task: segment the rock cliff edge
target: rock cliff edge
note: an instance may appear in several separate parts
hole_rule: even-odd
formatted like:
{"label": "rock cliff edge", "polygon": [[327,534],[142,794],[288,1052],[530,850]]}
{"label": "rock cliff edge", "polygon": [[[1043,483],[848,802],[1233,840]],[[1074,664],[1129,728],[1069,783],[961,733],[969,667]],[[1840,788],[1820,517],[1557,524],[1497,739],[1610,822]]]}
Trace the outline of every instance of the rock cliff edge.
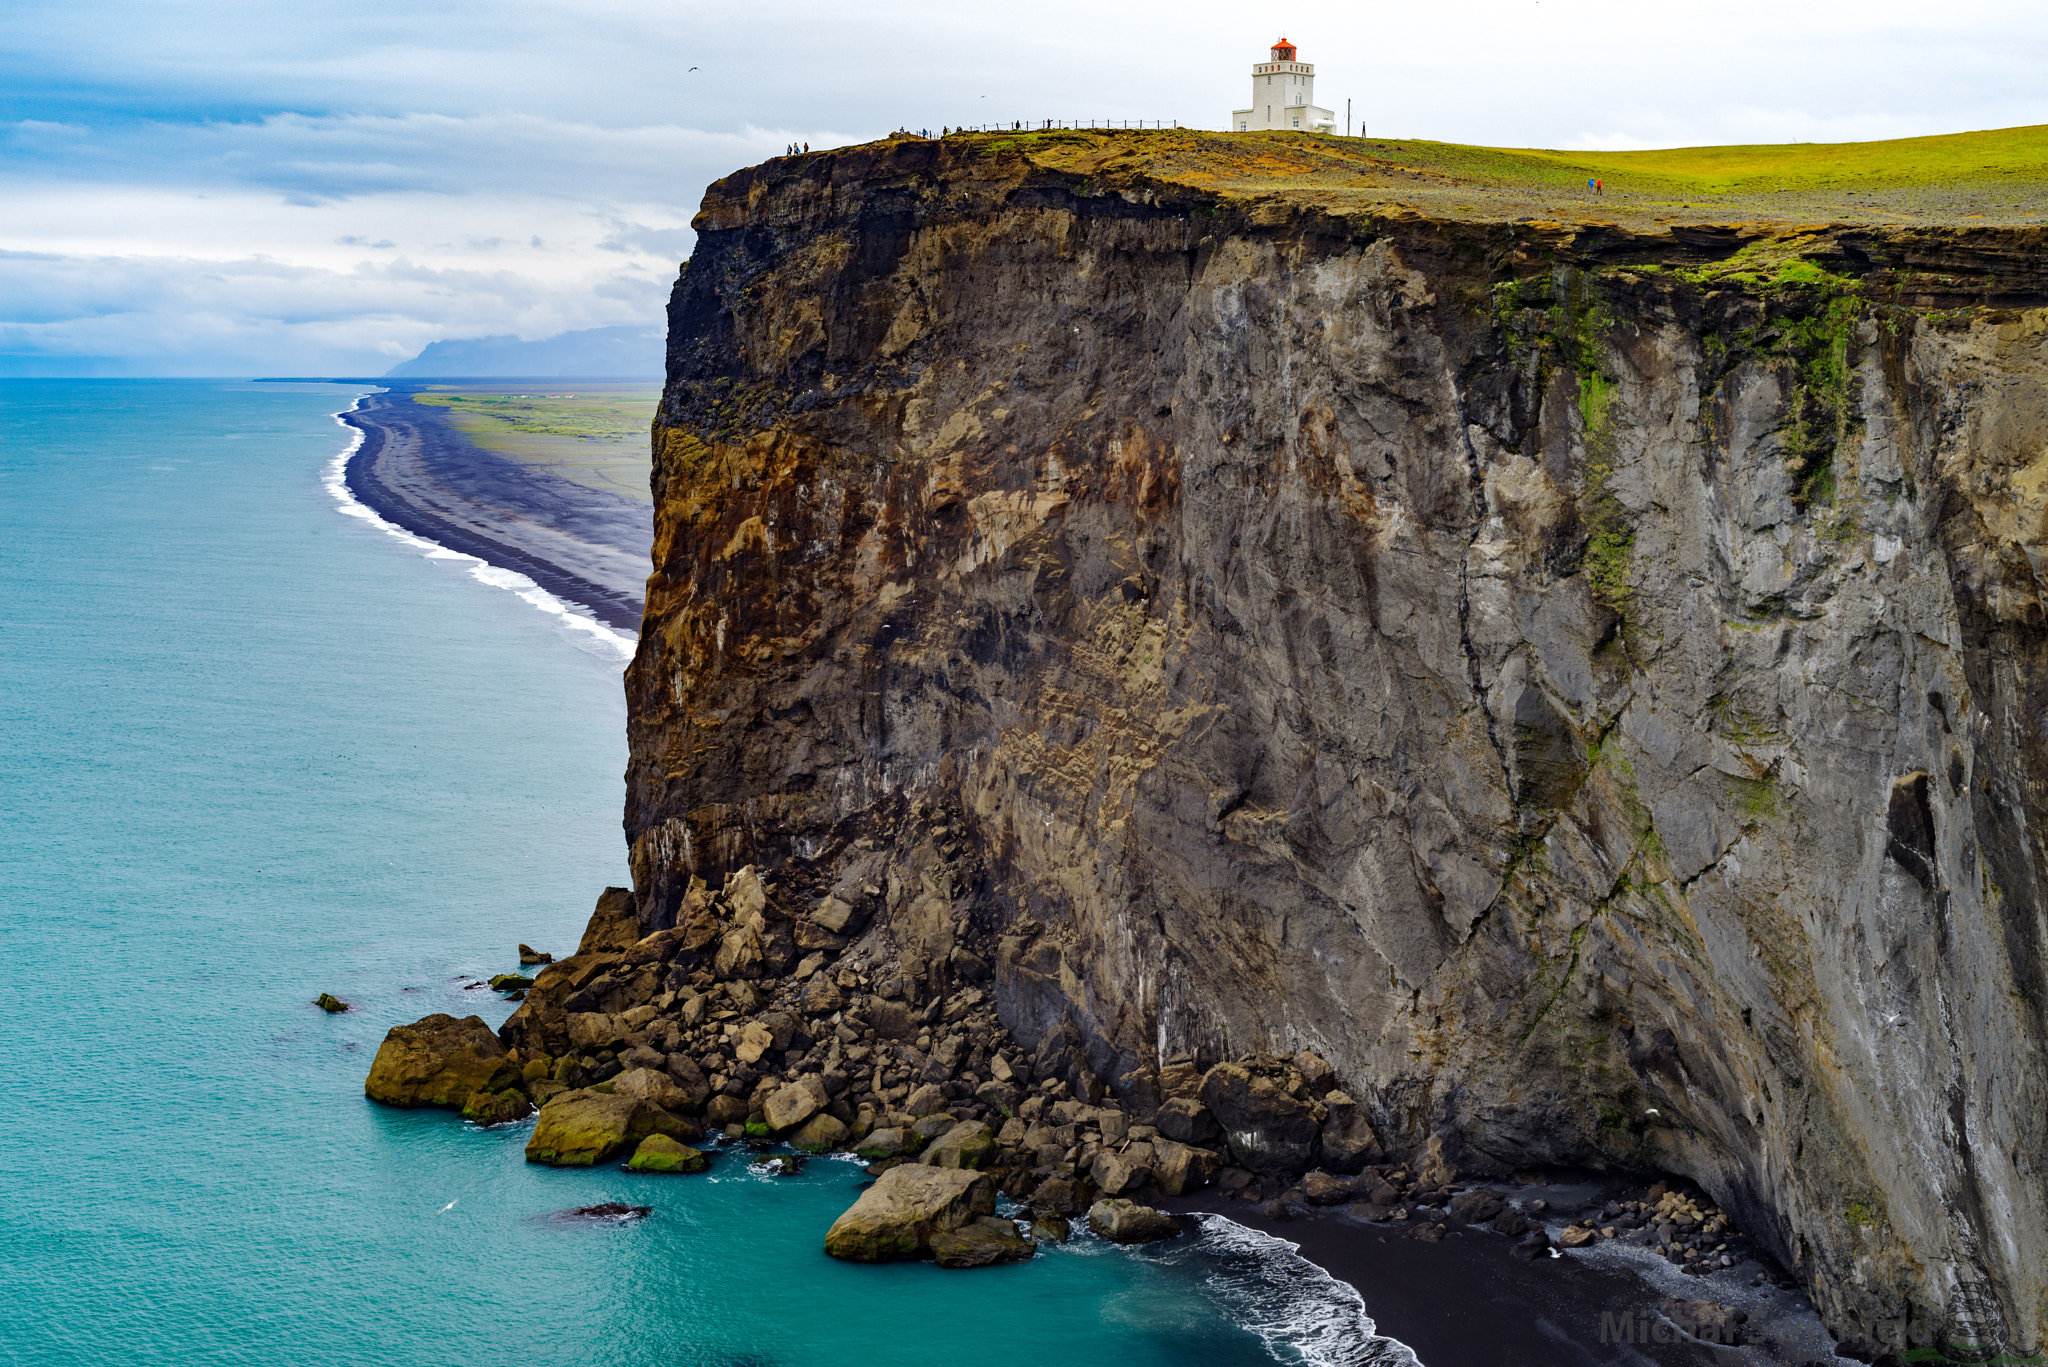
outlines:
{"label": "rock cliff edge", "polygon": [[1691,1175],[1805,1282],[1836,1331],[1875,1350],[1974,1341],[2037,1350],[2048,1292],[2044,936],[2048,936],[2048,629],[2041,581],[2048,500],[2048,235],[2033,229],[1503,223],[1329,205],[1275,177],[1267,193],[1215,189],[1149,155],[1170,136],[1183,168],[1203,155],[1189,134],[1074,134],[891,142],[769,163],[714,185],[671,305],[667,388],[655,429],[656,534],[640,650],[630,669],[629,836],[640,934],[672,927],[693,880],[759,865],[834,931],[934,975],[991,975],[1003,1023],[1027,1045],[1067,1035],[1101,1079],[1138,1086],[1167,1060],[1314,1049],[1394,1152],[1441,1142],[1464,1171],[1559,1163]]}

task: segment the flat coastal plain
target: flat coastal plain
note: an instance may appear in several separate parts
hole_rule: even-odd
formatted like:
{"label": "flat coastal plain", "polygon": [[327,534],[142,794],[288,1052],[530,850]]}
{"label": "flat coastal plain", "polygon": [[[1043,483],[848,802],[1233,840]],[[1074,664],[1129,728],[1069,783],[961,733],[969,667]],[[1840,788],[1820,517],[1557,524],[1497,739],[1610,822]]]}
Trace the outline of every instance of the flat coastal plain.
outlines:
{"label": "flat coastal plain", "polygon": [[[364,433],[363,444],[347,463],[346,482],[356,497],[387,520],[443,545],[527,575],[548,592],[587,608],[606,625],[628,632],[639,631],[652,538],[652,506],[645,497],[636,500],[607,486],[625,457],[616,457],[602,482],[585,468],[583,481],[567,477],[545,462],[520,460],[486,449],[449,420],[450,405],[414,402],[419,385],[394,381],[386,393],[369,395],[341,420]],[[626,447],[644,470],[648,460],[644,441]]]}
{"label": "flat coastal plain", "polygon": [[659,385],[651,382],[525,382],[429,383],[412,397],[415,404],[441,410],[447,422],[480,448],[593,489],[645,503],[651,503],[648,429],[660,399]]}

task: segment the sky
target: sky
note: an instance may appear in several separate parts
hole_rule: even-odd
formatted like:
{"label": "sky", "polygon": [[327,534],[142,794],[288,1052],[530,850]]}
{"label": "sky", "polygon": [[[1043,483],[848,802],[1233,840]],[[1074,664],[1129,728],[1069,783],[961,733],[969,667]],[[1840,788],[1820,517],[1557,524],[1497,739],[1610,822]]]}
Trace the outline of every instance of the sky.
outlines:
{"label": "sky", "polygon": [[500,0],[9,0],[0,35],[0,375],[376,375],[434,340],[659,323],[705,186],[796,141],[823,149],[910,128],[1021,118],[1157,118],[1219,129],[1248,95],[1249,66],[1283,33],[1317,69],[1317,99],[1377,135],[1561,148],[1857,140],[2048,123],[2048,7],[2037,0],[1693,0],[1435,0],[1431,3],[966,4],[895,0],[859,4]]}

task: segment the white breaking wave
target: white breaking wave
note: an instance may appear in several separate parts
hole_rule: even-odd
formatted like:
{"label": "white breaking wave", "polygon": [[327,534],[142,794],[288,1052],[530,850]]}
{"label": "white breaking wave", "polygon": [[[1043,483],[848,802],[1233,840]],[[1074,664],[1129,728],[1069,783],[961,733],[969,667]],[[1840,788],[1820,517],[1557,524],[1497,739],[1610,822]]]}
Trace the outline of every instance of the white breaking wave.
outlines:
{"label": "white breaking wave", "polygon": [[494,565],[474,555],[454,550],[415,534],[387,520],[356,498],[346,483],[346,466],[366,438],[364,432],[342,421],[343,414],[360,406],[361,396],[347,409],[329,416],[352,437],[347,447],[328,465],[322,483],[339,504],[338,512],[364,521],[423,553],[424,558],[469,562],[471,577],[489,586],[510,591],[534,607],[558,618],[564,627],[587,635],[593,643],[622,662],[631,659],[637,647],[636,639],[595,619],[588,609],[550,593],[525,574]]}
{"label": "white breaking wave", "polygon": [[1210,1267],[1203,1285],[1230,1317],[1256,1335],[1276,1361],[1318,1367],[1422,1367],[1409,1346],[1378,1333],[1358,1290],[1302,1256],[1296,1244],[1250,1228],[1219,1214],[1199,1214],[1203,1237],[1190,1252]]}

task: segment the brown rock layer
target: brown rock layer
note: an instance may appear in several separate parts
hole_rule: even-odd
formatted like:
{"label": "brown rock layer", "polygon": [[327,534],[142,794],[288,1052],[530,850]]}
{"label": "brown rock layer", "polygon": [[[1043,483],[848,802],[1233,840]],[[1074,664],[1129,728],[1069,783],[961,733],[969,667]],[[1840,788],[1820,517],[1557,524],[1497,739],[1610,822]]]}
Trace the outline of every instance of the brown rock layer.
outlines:
{"label": "brown rock layer", "polygon": [[[1691,1174],[1804,1279],[1834,1327],[1892,1349],[1971,1339],[2032,1352],[2048,1290],[2043,1040],[2048,641],[2038,572],[2048,499],[2048,258],[2040,232],[1586,228],[1332,216],[1274,195],[1232,198],[1149,173],[1107,136],[1088,166],[999,138],[895,143],[776,163],[713,186],[671,308],[670,381],[655,433],[656,561],[630,694],[629,834],[640,932],[699,936],[718,977],[780,979],[845,944],[939,993],[989,978],[1003,1023],[1083,1105],[1117,1084],[1133,1110],[1200,1102],[1242,1163],[1296,1166],[1337,1131],[1474,1172],[1553,1162]],[[693,922],[692,888],[751,863],[816,911]],[[1307,1049],[1333,1072],[1263,1089],[1257,1070],[1198,1081],[1215,1061]],[[884,1039],[921,1029],[884,982],[866,1021]]]}

